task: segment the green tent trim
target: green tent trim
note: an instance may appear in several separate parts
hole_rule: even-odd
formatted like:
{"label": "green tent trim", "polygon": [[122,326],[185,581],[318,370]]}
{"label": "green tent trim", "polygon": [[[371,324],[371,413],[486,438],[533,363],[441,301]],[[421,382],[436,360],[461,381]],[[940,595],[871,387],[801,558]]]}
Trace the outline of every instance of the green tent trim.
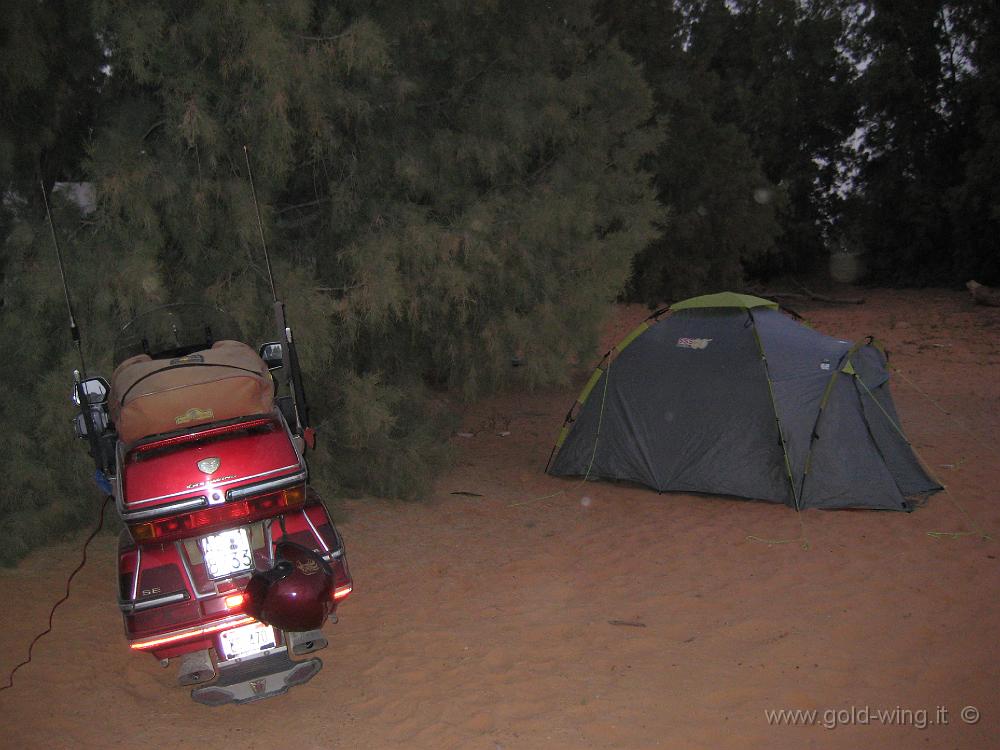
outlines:
{"label": "green tent trim", "polygon": [[673,304],[668,308],[672,311],[695,308],[732,307],[747,309],[758,307],[764,307],[774,309],[779,309],[778,303],[755,296],[729,292],[722,292],[690,298]]}
{"label": "green tent trim", "polygon": [[[608,360],[617,356],[637,338],[658,321],[666,313],[673,312],[680,309],[722,307],[734,307],[748,310],[754,307],[763,307],[779,309],[779,305],[772,301],[750,295],[728,292],[721,292],[687,299],[656,311],[632,330],[620,341],[606,353],[582,389],[576,401],[568,413],[550,454],[546,467],[547,471],[552,459],[558,450],[562,446],[572,427],[574,412],[578,406],[582,407],[605,371],[603,366]],[[791,481],[790,466],[788,466],[789,480]]]}

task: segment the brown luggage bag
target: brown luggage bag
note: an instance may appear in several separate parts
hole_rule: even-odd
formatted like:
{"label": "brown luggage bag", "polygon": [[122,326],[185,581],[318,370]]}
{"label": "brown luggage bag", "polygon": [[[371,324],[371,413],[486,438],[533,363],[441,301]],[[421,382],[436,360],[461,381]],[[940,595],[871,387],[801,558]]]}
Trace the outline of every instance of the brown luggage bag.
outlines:
{"label": "brown luggage bag", "polygon": [[115,371],[112,380],[110,410],[121,440],[128,444],[149,436],[171,432],[211,422],[270,412],[273,407],[274,385],[266,364],[251,347],[240,342],[226,340],[215,343],[211,348],[173,359],[152,359],[144,353],[123,361]]}

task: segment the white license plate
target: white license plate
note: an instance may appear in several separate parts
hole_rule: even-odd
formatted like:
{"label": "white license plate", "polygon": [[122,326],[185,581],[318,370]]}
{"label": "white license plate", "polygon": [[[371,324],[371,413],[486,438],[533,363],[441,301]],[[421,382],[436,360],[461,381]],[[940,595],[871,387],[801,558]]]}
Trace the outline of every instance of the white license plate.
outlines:
{"label": "white license plate", "polygon": [[246,529],[237,528],[204,537],[199,541],[208,574],[212,579],[226,578],[253,568],[253,557]]}
{"label": "white license plate", "polygon": [[220,639],[225,660],[250,656],[275,646],[276,641],[273,627],[258,622],[221,632]]}

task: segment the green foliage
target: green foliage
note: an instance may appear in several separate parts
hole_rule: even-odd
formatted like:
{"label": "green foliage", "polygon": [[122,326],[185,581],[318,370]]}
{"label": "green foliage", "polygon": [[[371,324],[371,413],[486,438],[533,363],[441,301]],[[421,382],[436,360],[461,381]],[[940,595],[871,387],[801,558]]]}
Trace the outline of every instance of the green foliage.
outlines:
{"label": "green foliage", "polygon": [[927,0],[903,5],[881,1],[862,4],[852,39],[857,55],[869,63],[859,81],[866,134],[858,163],[859,185],[845,222],[869,251],[873,280],[883,283],[924,285],[962,282],[972,277],[989,284],[1000,282],[996,236],[998,213],[997,183],[1000,173],[995,157],[997,144],[996,103],[1000,85],[1000,47],[997,40],[999,10],[994,2],[940,3]]}
{"label": "green foliage", "polygon": [[[33,547],[94,524],[97,495],[89,480],[94,471],[81,444],[72,435],[73,408],[70,403],[70,374],[81,367],[75,351],[71,350],[65,307],[47,227],[42,222],[15,221],[4,243],[3,319],[0,329],[0,348],[8,354],[0,359],[0,379],[8,396],[0,404],[0,471],[5,478],[5,490],[0,496],[0,530],[7,542],[0,548],[0,564],[11,564]],[[66,253],[74,271],[70,279],[81,289],[98,275],[85,257],[73,251]],[[56,221],[68,224],[79,220],[77,211],[56,202]],[[110,336],[111,322],[93,329],[95,336]],[[91,313],[91,299],[82,297],[79,309]],[[84,351],[90,365],[96,362],[95,352],[89,347]]]}
{"label": "green foliage", "polygon": [[948,221],[940,196],[953,186],[957,174],[951,163],[955,156],[942,139],[948,138],[950,111],[940,105],[945,83],[939,50],[947,39],[940,21],[941,3],[922,1],[904,7],[878,1],[870,4],[870,15],[853,39],[858,55],[869,61],[859,83],[863,90],[866,157],[861,166],[861,188],[859,206],[862,240],[870,252],[873,271],[878,279],[898,283],[907,279],[926,282],[940,277],[948,261],[942,250],[949,234]]}
{"label": "green foliage", "polygon": [[671,208],[670,228],[637,258],[629,296],[654,304],[696,293],[741,286],[746,276],[812,269],[823,254],[825,237],[837,209],[833,190],[844,142],[856,122],[849,84],[850,67],[838,47],[843,28],[833,3],[765,2],[654,2],[638,5],[606,0],[602,11],[628,51],[642,63],[657,100],[657,109],[667,120],[668,137],[652,164],[661,201]]}
{"label": "green foliage", "polygon": [[13,541],[1,554],[15,560],[30,544],[80,524],[92,511],[86,458],[69,434],[68,381],[76,362],[69,348],[64,303],[36,184],[85,177],[97,186],[98,211],[85,217],[57,200],[55,209],[90,368],[107,373],[115,328],[141,310],[162,302],[210,300],[234,313],[253,342],[273,339],[269,290],[242,148],[249,145],[278,287],[296,331],[320,442],[311,465],[324,491],[419,497],[446,457],[444,436],[454,400],[562,381],[567,363],[589,358],[605,303],[621,294],[653,304],[780,274],[816,271],[831,245],[846,241],[868,250],[874,281],[897,283],[999,282],[1000,10],[990,1],[897,3],[884,0],[688,0],[435,3],[309,0],[157,2],[10,0],[0,35],[0,215],[2,307],[3,383],[19,397],[0,404],[0,460],[12,491],[0,499],[0,531]]}
{"label": "green foliage", "polygon": [[30,193],[33,200],[39,200],[37,185],[40,178],[50,187],[55,180],[81,176],[72,172],[72,167],[79,159],[95,110],[103,53],[90,25],[89,2],[61,2],[57,0],[7,0],[4,4],[0,42],[0,189]]}
{"label": "green foliage", "polygon": [[1000,8],[995,3],[980,1],[963,4],[954,9],[952,34],[958,53],[955,71],[945,70],[955,81],[958,119],[965,131],[966,144],[961,157],[961,182],[948,194],[946,203],[952,227],[950,277],[956,281],[975,279],[993,285],[1000,283],[1000,254],[997,243],[1000,232],[1000,142]]}
{"label": "green foliage", "polygon": [[629,294],[650,303],[784,273],[820,272],[830,246],[848,245],[867,251],[872,281],[897,284],[958,283],[972,277],[995,284],[1000,273],[997,248],[997,168],[998,17],[997,3],[923,1],[905,4],[881,0],[655,0],[640,5],[604,0],[601,11],[627,50],[642,64],[657,100],[657,112],[667,120],[668,137],[652,164],[661,200],[670,207],[673,220],[666,232],[637,258]]}
{"label": "green foliage", "polygon": [[[653,121],[653,99],[637,68],[580,2],[442,5],[309,2],[118,3],[94,0],[93,24],[110,55],[100,111],[83,167],[97,188],[98,210],[81,223],[59,212],[69,272],[92,370],[107,370],[113,328],[154,303],[209,299],[234,313],[253,341],[273,338],[270,297],[242,148],[248,143],[277,283],[296,332],[321,445],[310,461],[322,491],[420,496],[446,456],[445,437],[451,418],[442,393],[471,398],[508,386],[529,387],[564,379],[568,360],[589,356],[600,316],[627,280],[630,257],[656,236],[663,213],[642,162],[662,138]],[[26,518],[77,521],[93,496],[81,445],[71,445],[65,396],[72,366],[56,274],[44,224],[28,215],[7,238],[3,344],[24,354],[6,364],[22,398],[0,416],[8,474],[17,476],[18,497],[4,503],[0,527],[9,538]],[[73,464],[57,474],[46,446],[58,444]],[[515,354],[527,363],[512,371]]]}
{"label": "green foliage", "polygon": [[721,80],[716,112],[719,118],[732,123],[749,138],[750,150],[760,162],[764,178],[779,190],[783,201],[775,207],[780,231],[770,252],[748,259],[747,270],[754,276],[793,272],[812,272],[826,257],[825,242],[839,209],[836,193],[839,166],[846,155],[846,141],[857,125],[857,102],[853,85],[854,69],[842,49],[845,29],[838,0],[807,2],[796,0],[747,0],[707,3],[693,35],[692,50]]}

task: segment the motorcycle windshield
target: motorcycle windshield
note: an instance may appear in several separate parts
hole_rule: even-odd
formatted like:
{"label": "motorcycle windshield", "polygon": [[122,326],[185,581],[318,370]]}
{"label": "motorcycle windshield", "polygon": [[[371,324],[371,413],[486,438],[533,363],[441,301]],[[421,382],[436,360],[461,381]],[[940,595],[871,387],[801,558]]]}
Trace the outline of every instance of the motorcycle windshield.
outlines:
{"label": "motorcycle windshield", "polygon": [[190,303],[178,303],[155,308],[136,317],[122,328],[115,341],[114,352],[114,363],[115,367],[123,361],[139,354],[146,354],[155,359],[180,357],[193,352],[209,348],[216,342],[222,340],[243,341],[242,333],[237,323],[228,313],[209,305]]}

